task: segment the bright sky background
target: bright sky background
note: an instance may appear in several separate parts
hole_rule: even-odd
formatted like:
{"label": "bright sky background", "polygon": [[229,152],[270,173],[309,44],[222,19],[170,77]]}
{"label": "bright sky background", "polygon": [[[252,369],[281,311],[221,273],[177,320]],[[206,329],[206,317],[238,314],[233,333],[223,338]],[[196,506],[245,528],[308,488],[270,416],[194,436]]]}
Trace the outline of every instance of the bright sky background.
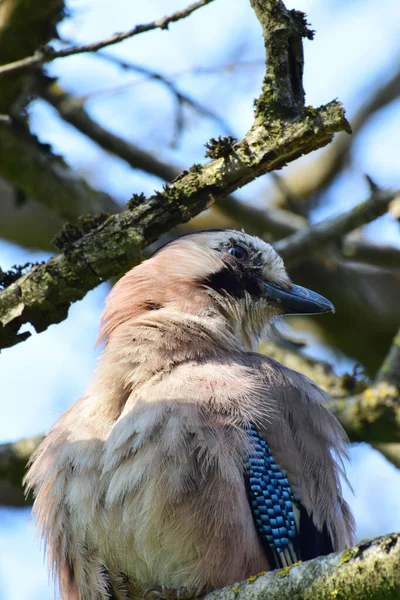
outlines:
{"label": "bright sky background", "polygon": [[[2,398],[0,441],[8,441],[42,432],[83,393],[92,376],[97,356],[93,348],[107,286],[102,286],[72,306],[68,320],[2,353],[0,359]],[[310,22],[317,33],[314,42],[305,42],[307,104],[318,106],[337,97],[345,104],[350,118],[375,87],[389,78],[400,58],[399,33],[400,3],[392,0],[294,0],[286,6],[306,11]],[[51,74],[59,76],[64,88],[79,95],[94,94],[87,107],[92,116],[113,132],[152,151],[163,159],[185,167],[204,160],[204,142],[222,132],[216,125],[187,112],[187,129],[177,149],[170,148],[174,107],[170,93],[156,83],[143,82],[143,77],[120,69],[96,57],[83,55],[51,63],[48,69]],[[247,0],[216,0],[212,4],[166,31],[143,34],[107,50],[116,55],[172,76],[197,67],[263,60],[262,33]],[[35,131],[96,187],[107,191],[123,202],[128,200],[133,192],[150,193],[161,184],[159,180],[131,170],[122,161],[112,158],[70,127],[61,123],[54,110],[37,100],[31,107],[31,121]],[[382,186],[399,186],[400,104],[398,100],[375,116],[356,143],[353,154],[354,168],[343,175],[330,195],[330,203],[314,215],[315,220],[334,213],[365,198],[366,190],[362,175],[367,172]],[[356,496],[346,493],[356,516],[359,537],[371,537],[400,529],[400,474],[380,455],[364,444],[351,448],[352,465],[347,471]],[[29,522],[29,510],[0,509],[0,600],[49,600],[53,598],[33,524]],[[145,3],[120,0],[70,0],[70,17],[58,30],[65,40],[89,42],[152,20],[186,6],[187,0],[149,0]],[[175,80],[179,87],[223,116],[236,136],[241,138],[252,122],[252,101],[258,94],[263,73],[261,65],[238,72],[219,72],[214,75],[181,75]],[[9,243],[0,242],[0,264],[2,268],[47,258],[45,254],[21,249]],[[267,176],[239,191],[238,196],[249,201],[263,203],[271,184]],[[370,228],[371,234],[399,244],[398,229],[385,218]],[[336,360],[327,350],[315,347],[319,354]],[[352,361],[341,358],[339,369],[348,368]],[[114,87],[136,82],[117,93]]]}

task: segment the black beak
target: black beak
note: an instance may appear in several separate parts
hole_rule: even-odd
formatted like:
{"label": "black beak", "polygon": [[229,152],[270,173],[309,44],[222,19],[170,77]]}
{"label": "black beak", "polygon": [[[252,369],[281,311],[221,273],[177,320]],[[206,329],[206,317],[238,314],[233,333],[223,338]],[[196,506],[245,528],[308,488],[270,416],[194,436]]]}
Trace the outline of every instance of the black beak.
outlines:
{"label": "black beak", "polygon": [[271,283],[265,283],[265,297],[270,300],[275,302],[281,306],[284,310],[284,314],[290,315],[295,314],[299,315],[312,314],[317,314],[325,312],[336,312],[333,304],[326,298],[313,291],[298,285],[293,285],[291,289],[286,290]]}

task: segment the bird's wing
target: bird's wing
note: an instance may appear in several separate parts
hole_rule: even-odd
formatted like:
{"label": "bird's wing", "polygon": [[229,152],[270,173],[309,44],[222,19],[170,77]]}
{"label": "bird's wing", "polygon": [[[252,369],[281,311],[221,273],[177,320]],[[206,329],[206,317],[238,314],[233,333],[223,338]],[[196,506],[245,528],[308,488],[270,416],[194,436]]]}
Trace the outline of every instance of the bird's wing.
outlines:
{"label": "bird's wing", "polygon": [[[277,567],[331,552],[343,549],[354,542],[354,521],[348,505],[343,498],[339,476],[344,475],[343,460],[346,456],[346,435],[338,421],[323,405],[330,399],[328,395],[305,376],[284,367],[275,361],[259,355],[253,355],[254,365],[262,376],[265,393],[265,402],[268,406],[268,416],[264,419],[260,410],[256,420],[249,430],[259,451],[264,441],[263,454],[263,466],[259,460],[255,470],[247,465],[247,489],[256,525],[267,552]],[[255,498],[250,485],[251,479],[260,498]],[[289,536],[289,541],[282,546],[282,539],[286,540]],[[260,510],[264,512],[263,525]],[[295,534],[288,535],[295,528]]]}

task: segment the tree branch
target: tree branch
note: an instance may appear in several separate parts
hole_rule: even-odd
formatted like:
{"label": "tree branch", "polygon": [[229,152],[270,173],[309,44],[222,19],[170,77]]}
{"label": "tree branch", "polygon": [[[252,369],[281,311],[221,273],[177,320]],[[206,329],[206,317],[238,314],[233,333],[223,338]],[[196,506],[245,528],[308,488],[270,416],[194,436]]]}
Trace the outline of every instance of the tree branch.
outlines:
{"label": "tree branch", "polygon": [[400,269],[400,250],[394,246],[375,244],[363,240],[343,239],[342,250],[343,258],[355,262],[364,263],[386,269]]}
{"label": "tree branch", "polygon": [[308,29],[304,13],[294,10],[288,11],[280,0],[249,0],[263,28],[264,39],[267,61],[262,96],[256,101],[257,111],[264,115],[271,113],[285,118],[298,115],[304,111],[304,102],[305,94],[302,81],[304,62],[302,38],[313,39],[313,32]]}
{"label": "tree branch", "polygon": [[374,189],[368,199],[346,212],[336,217],[326,219],[315,225],[310,227],[306,230],[300,231],[274,244],[276,251],[280,254],[287,264],[293,265],[301,261],[315,251],[324,247],[334,240],[339,238],[353,230],[371,221],[384,214],[387,210],[389,205],[395,198],[398,192],[378,189]]}
{"label": "tree branch", "polygon": [[[318,109],[299,109],[302,66],[297,63],[302,60],[301,41],[307,31],[298,13],[288,13],[280,0],[257,0],[257,12],[270,10],[268,21],[262,20],[266,46],[270,50],[281,37],[282,19],[285,23],[283,41],[276,49],[276,53],[256,109],[255,121],[251,129],[242,141],[237,143],[228,138],[209,141],[207,155],[215,159],[203,166],[196,165],[181,175],[162,192],[145,201],[141,197],[130,202],[129,209],[120,215],[112,216],[99,226],[80,237],[69,229],[59,237],[59,246],[63,251],[44,264],[37,266],[0,293],[0,348],[13,345],[27,338],[29,333],[18,334],[21,325],[30,322],[38,332],[66,318],[71,302],[78,300],[103,280],[122,273],[141,260],[141,250],[171,228],[190,219],[212,203],[264,173],[280,168],[288,162],[330,142],[334,132],[349,128],[341,104],[335,101]],[[288,119],[281,116],[281,108],[268,101],[267,93],[273,88],[279,98],[282,91],[287,99],[286,110],[291,113]],[[288,80],[282,77],[282,71],[278,67],[278,54],[290,70],[296,64],[295,74],[290,71]]]}
{"label": "tree branch", "polygon": [[77,178],[65,164],[62,159],[51,154],[47,146],[40,144],[36,138],[30,134],[24,126],[19,124],[5,125],[0,123],[0,176],[14,185],[20,190],[51,209],[54,214],[63,219],[75,221],[80,215],[88,213],[95,214],[104,211],[114,213],[120,210],[118,204],[106,193],[94,191],[84,180]]}
{"label": "tree branch", "polygon": [[275,201],[278,206],[289,209],[293,207],[292,196],[296,196],[296,212],[303,214],[308,209],[305,205],[311,197],[321,192],[329,185],[344,166],[349,164],[351,150],[359,133],[363,130],[364,126],[374,114],[398,98],[400,94],[400,71],[398,66],[392,78],[376,90],[375,87],[371,96],[362,105],[351,120],[352,133],[351,137],[342,134],[338,135],[326,151],[308,164],[302,164],[300,169],[295,169],[285,175],[284,181],[289,192],[279,193]]}
{"label": "tree branch", "polygon": [[218,590],[206,596],[206,600],[278,600],[331,600],[335,598],[347,600],[394,600],[400,596],[400,534],[393,534],[362,543],[343,552],[321,557],[298,565],[251,577],[247,580]]}
{"label": "tree branch", "polygon": [[21,506],[32,503],[32,498],[25,499],[22,484],[23,477],[24,477],[28,461],[43,439],[43,436],[34,436],[36,437],[22,439],[16,442],[3,444],[0,445],[0,504],[8,506]]}
{"label": "tree branch", "polygon": [[[398,428],[400,424],[400,328],[393,340],[393,341],[388,353],[383,362],[376,376],[377,387],[384,390],[385,384],[389,384],[386,388],[392,392],[392,399],[391,403],[395,410],[395,416]],[[400,467],[400,435],[396,443],[384,443],[388,441],[386,440],[378,444],[374,444],[374,448],[381,452],[383,456],[399,469]]]}
{"label": "tree branch", "polygon": [[347,398],[345,402],[341,401],[337,402],[333,401],[328,407],[339,420],[353,442],[367,442],[373,445],[388,442],[395,443],[400,442],[400,413],[399,392],[396,387],[383,383],[368,387],[363,393]]}
{"label": "tree branch", "polygon": [[[160,161],[150,153],[116,136],[93,121],[83,107],[81,101],[74,96],[62,90],[58,84],[54,83],[50,85],[40,85],[40,95],[57,109],[61,117],[91,139],[99,144],[103,149],[112,153],[126,161],[133,168],[137,168],[171,182],[181,172],[177,166]],[[301,217],[280,209],[261,210],[247,205],[232,196],[228,196],[218,199],[218,207],[226,214],[234,217],[241,226],[251,229],[255,235],[265,236],[282,237],[306,226],[307,221]]]}
{"label": "tree branch", "polygon": [[[400,328],[394,338],[392,345],[386,357],[381,366],[376,378],[376,381],[381,383],[385,382],[396,387],[400,392]],[[399,409],[399,418],[400,416],[400,407]]]}
{"label": "tree branch", "polygon": [[14,72],[40,65],[50,62],[56,59],[83,53],[94,52],[108,46],[113,45],[139,34],[157,29],[167,30],[169,25],[188,16],[198,9],[212,2],[214,0],[199,0],[184,9],[149,23],[135,26],[133,29],[123,33],[117,33],[103,40],[93,43],[79,46],[75,46],[57,51],[50,49],[36,51],[32,56],[21,59],[0,67],[0,76],[10,72]]}
{"label": "tree branch", "polygon": [[[181,114],[183,105],[185,104],[190,107],[200,115],[213,121],[220,127],[225,134],[229,135],[233,133],[230,128],[223,118],[218,115],[212,110],[199,102],[187,94],[182,92],[172,80],[163,74],[138,64],[127,61],[107,53],[99,51],[96,55],[97,57],[108,61],[120,67],[125,70],[130,70],[147,76],[148,80],[156,81],[162,84],[170,91],[177,101],[177,113],[175,129],[175,142],[181,132],[183,116]],[[84,97],[85,101],[99,94],[99,92],[94,92]]]}
{"label": "tree branch", "polygon": [[[64,0],[41,0],[38,4],[37,0],[2,0],[0,8],[0,59],[1,63],[13,61],[33,52],[56,36],[56,24],[63,17],[64,7]],[[9,113],[11,107],[20,97],[27,87],[28,82],[26,76],[8,76],[2,78],[0,82],[0,113]]]}
{"label": "tree branch", "polygon": [[159,160],[151,154],[113,134],[102,127],[92,119],[86,111],[80,99],[64,91],[57,83],[53,82],[49,85],[39,85],[39,94],[56,109],[62,118],[98,144],[104,149],[125,160],[132,168],[139,169],[156,176],[166,181],[171,181],[180,174],[180,169]]}
{"label": "tree branch", "polygon": [[131,210],[111,217],[99,228],[66,247],[65,251],[34,269],[0,294],[0,347],[5,347],[26,339],[27,335],[18,336],[17,332],[23,323],[30,322],[38,332],[45,330],[50,324],[59,322],[67,316],[69,305],[82,297],[91,289],[109,277],[121,274],[141,260],[141,250],[171,228],[188,220],[214,202],[262,174],[282,166],[302,153],[306,153],[329,142],[334,131],[340,130],[344,125],[343,109],[336,101],[315,111],[315,115],[284,123],[276,122],[283,130],[281,134],[271,138],[269,134],[270,123],[257,123],[240,143],[226,146],[223,140],[216,143],[213,152],[217,158],[201,167],[195,166],[163,191]]}

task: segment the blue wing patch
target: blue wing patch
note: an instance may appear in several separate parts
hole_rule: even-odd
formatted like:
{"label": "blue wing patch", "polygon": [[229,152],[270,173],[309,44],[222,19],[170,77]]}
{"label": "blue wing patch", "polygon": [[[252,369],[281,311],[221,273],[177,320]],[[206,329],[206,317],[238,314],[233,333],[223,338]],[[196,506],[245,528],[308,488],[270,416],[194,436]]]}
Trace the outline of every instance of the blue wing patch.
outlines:
{"label": "blue wing patch", "polygon": [[296,501],[286,477],[278,467],[267,444],[252,424],[247,432],[251,438],[254,451],[249,457],[246,465],[247,485],[249,500],[260,537],[268,543],[269,547],[279,553],[296,537],[297,532],[293,509],[293,505]]}
{"label": "blue wing patch", "polygon": [[268,445],[257,430],[254,424],[243,427],[251,440],[253,450],[249,456],[245,465],[245,475],[248,498],[256,527],[262,544],[270,564],[271,568],[279,568],[287,566],[301,560],[307,560],[322,554],[327,554],[333,551],[331,539],[327,532],[325,526],[322,532],[318,531],[313,522],[312,515],[308,515],[305,509],[295,497],[285,474],[278,466]]}

